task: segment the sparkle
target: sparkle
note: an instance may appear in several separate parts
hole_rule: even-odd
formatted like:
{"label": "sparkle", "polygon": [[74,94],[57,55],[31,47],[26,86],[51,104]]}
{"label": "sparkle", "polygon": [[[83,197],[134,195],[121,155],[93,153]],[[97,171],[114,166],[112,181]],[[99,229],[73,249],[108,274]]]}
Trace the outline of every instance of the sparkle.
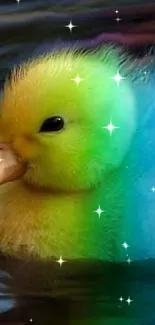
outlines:
{"label": "sparkle", "polygon": [[118,22],[121,20],[118,16],[115,20]]}
{"label": "sparkle", "polygon": [[117,84],[118,86],[121,79],[125,79],[125,78],[120,76],[118,71],[117,70],[117,74],[113,77],[110,78],[113,79],[117,82]]}
{"label": "sparkle", "polygon": [[55,261],[60,264],[60,268],[64,262],[67,262],[63,260],[62,257],[63,256],[60,256],[59,260]]}
{"label": "sparkle", "polygon": [[130,304],[133,300],[129,299],[131,298],[129,296],[128,299],[126,301],[128,304],[129,306]]}
{"label": "sparkle", "polygon": [[30,322],[33,322],[33,319],[31,317]]}
{"label": "sparkle", "polygon": [[122,296],[118,299],[122,302],[124,300]]}
{"label": "sparkle", "polygon": [[0,158],[0,162],[4,161],[4,159]]}
{"label": "sparkle", "polygon": [[100,208],[100,204],[98,208],[96,211],[93,212],[96,212],[99,216],[100,219],[100,214],[101,216],[102,212],[106,212]]}
{"label": "sparkle", "polygon": [[20,0],[16,0],[19,6],[19,4]]}
{"label": "sparkle", "polygon": [[115,126],[114,126],[111,121],[110,119],[110,124],[108,126],[104,127],[103,128],[107,129],[110,133],[110,137],[114,129],[120,128]]}
{"label": "sparkle", "polygon": [[75,27],[77,27],[77,26],[72,24],[72,21],[70,21],[70,23],[64,27],[68,27],[70,30],[71,33],[73,31],[71,30]]}
{"label": "sparkle", "polygon": [[151,190],[154,192],[155,191],[155,187],[153,186]]}
{"label": "sparkle", "polygon": [[122,245],[126,250],[129,246],[125,241]]}
{"label": "sparkle", "polygon": [[117,14],[120,12],[117,10],[114,12]]}
{"label": "sparkle", "polygon": [[77,74],[77,77],[75,79],[71,79],[77,83],[78,86],[79,84],[83,79],[81,79]]}
{"label": "sparkle", "polygon": [[128,258],[127,261],[130,266],[131,261],[132,262],[130,258]]}

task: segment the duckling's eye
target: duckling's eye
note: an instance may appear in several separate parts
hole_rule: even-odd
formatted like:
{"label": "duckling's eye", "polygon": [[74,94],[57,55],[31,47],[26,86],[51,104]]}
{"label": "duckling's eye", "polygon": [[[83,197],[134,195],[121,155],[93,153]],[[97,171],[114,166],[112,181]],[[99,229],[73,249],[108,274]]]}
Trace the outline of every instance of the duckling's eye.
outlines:
{"label": "duckling's eye", "polygon": [[62,117],[58,116],[54,116],[54,117],[49,118],[44,121],[39,131],[40,132],[52,132],[61,130],[64,126],[64,121]]}

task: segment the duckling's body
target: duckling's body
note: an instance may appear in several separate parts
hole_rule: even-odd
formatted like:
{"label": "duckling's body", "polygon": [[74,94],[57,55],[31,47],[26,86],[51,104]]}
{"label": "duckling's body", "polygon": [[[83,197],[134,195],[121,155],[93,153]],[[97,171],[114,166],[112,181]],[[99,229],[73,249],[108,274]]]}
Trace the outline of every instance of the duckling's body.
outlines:
{"label": "duckling's body", "polygon": [[[104,195],[104,200],[106,204],[107,194],[101,187],[94,191],[80,193],[65,194],[63,193],[52,193],[49,191],[44,191],[40,190],[36,192],[33,188],[26,186],[20,181],[16,181],[2,186],[1,191],[1,198],[0,213],[1,217],[0,224],[0,241],[1,251],[7,254],[20,257],[30,255],[42,258],[58,257],[62,255],[68,258],[94,258],[109,260],[116,260],[121,258],[119,246],[122,218],[119,199],[117,196],[114,198],[114,188],[113,191],[113,203],[111,207],[107,207],[107,204],[104,205],[105,212],[102,213],[100,218],[94,210],[98,210],[99,202],[103,202],[101,191]],[[113,211],[114,200],[116,202],[114,215]]]}
{"label": "duckling's body", "polygon": [[[19,73],[15,74],[10,84],[6,84],[2,104],[0,127],[2,141],[10,145],[12,150],[23,162],[27,162],[27,169],[25,173],[20,179],[1,186],[0,207],[0,250],[4,253],[24,258],[32,255],[41,258],[63,257],[64,259],[77,258],[94,258],[112,261],[124,258],[122,251],[122,243],[124,239],[123,221],[125,204],[124,199],[125,166],[123,162],[128,151],[135,131],[136,109],[129,81],[125,80],[118,86],[113,77],[117,74],[119,59],[116,50],[104,50],[99,54],[79,54],[75,52],[57,53],[53,56],[41,58],[24,66]],[[51,120],[56,116],[63,117],[64,125],[60,130],[53,129],[58,120]],[[111,121],[117,128],[112,134],[105,128]],[[76,76],[84,79],[77,85],[75,80]],[[95,211],[100,207],[103,211],[100,217]],[[121,177],[119,177],[120,169],[121,165]]]}

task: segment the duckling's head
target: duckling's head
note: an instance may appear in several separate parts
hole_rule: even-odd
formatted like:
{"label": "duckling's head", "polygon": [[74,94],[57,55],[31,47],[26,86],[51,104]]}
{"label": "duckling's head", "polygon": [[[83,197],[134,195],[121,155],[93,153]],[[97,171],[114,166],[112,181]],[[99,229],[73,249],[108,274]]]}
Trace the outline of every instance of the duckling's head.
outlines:
{"label": "duckling's head", "polygon": [[[81,191],[97,186],[103,179],[106,172],[119,166],[128,150],[135,127],[135,106],[129,80],[124,78],[118,83],[114,78],[119,72],[119,52],[113,48],[103,49],[98,52],[90,53],[80,53],[75,50],[70,51],[64,50],[38,58],[23,65],[19,69],[14,71],[11,81],[6,83],[1,104],[0,137],[5,144],[9,146],[20,162],[25,164],[26,168],[21,176],[25,183],[35,187],[49,188],[56,191]],[[117,127],[112,131],[108,125],[112,125]]]}

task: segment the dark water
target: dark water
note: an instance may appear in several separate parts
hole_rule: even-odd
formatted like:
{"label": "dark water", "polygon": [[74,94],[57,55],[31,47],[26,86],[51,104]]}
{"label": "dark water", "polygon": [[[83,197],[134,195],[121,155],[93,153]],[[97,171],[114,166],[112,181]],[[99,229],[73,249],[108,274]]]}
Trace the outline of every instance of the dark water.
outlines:
{"label": "dark water", "polygon": [[[113,264],[94,261],[69,261],[60,268],[59,264],[52,262],[23,262],[2,257],[1,262],[3,269],[1,273],[1,294],[2,294],[0,307],[1,311],[10,308],[9,312],[1,313],[0,318],[1,323],[5,325],[5,321],[15,321],[24,324],[31,323],[32,319],[34,324],[102,324],[113,325],[111,324],[153,325],[155,318],[155,311],[154,307],[155,297],[155,260],[151,260],[128,263],[117,264]],[[132,301],[130,304],[126,301],[129,297]],[[121,297],[125,298],[121,303],[119,299]]]}
{"label": "dark water", "polygon": [[[23,262],[1,256],[0,263],[0,324],[31,324],[94,325],[155,325],[155,262],[152,258],[144,261],[131,262],[130,266],[127,262],[121,264],[108,264],[95,261],[69,261],[60,268],[59,264],[52,262],[41,263],[37,262]],[[155,27],[154,23],[155,17],[155,2],[127,0],[117,1],[117,7],[114,1],[98,1],[70,1],[47,0],[39,1],[21,0],[19,4],[14,0],[6,1],[0,1],[0,85],[2,91],[5,79],[10,75],[13,64],[17,65],[25,60],[58,47],[76,45],[80,48],[89,49],[113,41],[124,47],[130,53],[138,57],[141,66],[155,56]],[[73,29],[72,33],[64,26],[69,24],[70,19],[78,27]],[[118,15],[122,19],[119,23],[115,20]],[[130,297],[132,301],[130,305],[125,301]],[[123,302],[118,301],[120,297],[124,298]],[[114,13],[118,8],[119,14]]]}

